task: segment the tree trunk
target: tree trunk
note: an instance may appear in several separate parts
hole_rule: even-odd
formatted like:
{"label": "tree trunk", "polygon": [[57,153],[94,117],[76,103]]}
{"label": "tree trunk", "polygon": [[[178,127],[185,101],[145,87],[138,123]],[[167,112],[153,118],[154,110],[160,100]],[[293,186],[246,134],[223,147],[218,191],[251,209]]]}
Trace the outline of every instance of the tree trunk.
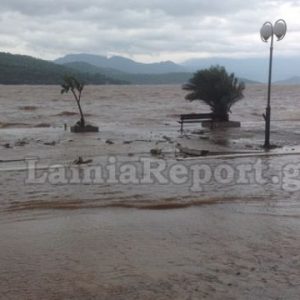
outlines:
{"label": "tree trunk", "polygon": [[80,125],[81,127],[85,127],[85,121],[82,109],[79,101],[76,101],[79,109],[80,115]]}
{"label": "tree trunk", "polygon": [[76,100],[76,104],[77,103],[80,114],[80,127],[85,127],[85,121],[82,109],[80,103],[81,95],[81,91],[79,91],[79,93],[78,97],[73,89],[72,92]]}
{"label": "tree trunk", "polygon": [[229,114],[227,113],[225,114],[215,114],[213,118],[213,121],[220,122],[228,122],[229,120]]}

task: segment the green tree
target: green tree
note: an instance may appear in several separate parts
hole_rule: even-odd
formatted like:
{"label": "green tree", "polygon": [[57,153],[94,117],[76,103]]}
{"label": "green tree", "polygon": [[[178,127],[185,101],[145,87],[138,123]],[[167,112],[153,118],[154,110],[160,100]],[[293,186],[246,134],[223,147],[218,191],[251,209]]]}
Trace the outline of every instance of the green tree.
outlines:
{"label": "green tree", "polygon": [[78,81],[75,77],[71,76],[65,76],[64,79],[64,83],[60,86],[62,87],[61,94],[70,92],[71,91],[75,99],[79,110],[80,116],[80,126],[83,127],[85,126],[85,120],[81,106],[81,98],[82,92],[84,88],[84,84]]}
{"label": "green tree", "polygon": [[245,88],[245,84],[237,79],[234,74],[228,74],[224,67],[218,66],[211,66],[210,68],[198,71],[195,73],[188,83],[183,86],[184,90],[190,91],[190,93],[186,95],[185,99],[191,101],[198,100],[202,101],[209,106],[214,116],[215,120],[220,121],[228,121],[229,117],[228,114],[233,104],[240,100],[244,97],[243,92]]}

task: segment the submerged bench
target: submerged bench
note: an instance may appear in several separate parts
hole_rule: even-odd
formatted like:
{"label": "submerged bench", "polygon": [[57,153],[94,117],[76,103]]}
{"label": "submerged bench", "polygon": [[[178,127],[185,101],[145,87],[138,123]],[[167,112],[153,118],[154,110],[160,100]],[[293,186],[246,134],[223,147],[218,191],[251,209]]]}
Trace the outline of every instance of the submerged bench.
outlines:
{"label": "submerged bench", "polygon": [[183,127],[184,123],[197,123],[205,121],[212,121],[214,117],[214,114],[212,113],[202,113],[200,114],[194,113],[190,114],[181,114],[180,116],[180,120],[177,122],[181,124],[181,134],[183,131]]}

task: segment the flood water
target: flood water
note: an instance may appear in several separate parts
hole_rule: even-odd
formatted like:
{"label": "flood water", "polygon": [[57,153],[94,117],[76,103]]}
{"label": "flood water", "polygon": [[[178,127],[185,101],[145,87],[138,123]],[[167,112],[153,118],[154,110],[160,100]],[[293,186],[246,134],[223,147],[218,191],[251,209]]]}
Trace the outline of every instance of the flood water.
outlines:
{"label": "flood water", "polygon": [[[271,141],[279,147],[269,155],[254,155],[263,152],[260,147],[264,140],[264,122],[262,117],[266,103],[266,87],[262,85],[249,85],[245,91],[245,98],[233,107],[230,119],[242,122],[242,128],[212,132],[195,123],[187,127],[183,136],[179,132],[178,116],[183,113],[208,112],[208,108],[198,102],[189,103],[184,100],[185,92],[178,86],[85,86],[82,103],[88,121],[99,126],[99,133],[73,134],[64,130],[64,124],[71,126],[79,119],[75,102],[70,95],[61,95],[59,86],[0,86],[0,247],[0,299],[244,299],[297,299],[300,292],[300,267],[299,263],[300,213],[299,197],[300,183],[299,151],[300,137],[300,86],[273,86]],[[229,146],[234,149],[242,147],[251,154],[246,156],[185,158],[178,156],[177,144],[187,142],[201,145],[211,141],[212,147]],[[89,164],[78,166],[72,162],[79,157],[92,160]],[[150,156],[150,149],[160,149],[163,154],[158,157]],[[147,172],[152,168],[162,168],[163,172]]]}

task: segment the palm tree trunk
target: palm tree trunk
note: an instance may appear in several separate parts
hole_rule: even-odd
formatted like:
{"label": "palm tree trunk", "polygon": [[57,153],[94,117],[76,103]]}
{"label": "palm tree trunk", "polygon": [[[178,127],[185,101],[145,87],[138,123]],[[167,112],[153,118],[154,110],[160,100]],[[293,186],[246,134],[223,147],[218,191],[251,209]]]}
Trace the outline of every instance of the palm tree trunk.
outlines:
{"label": "palm tree trunk", "polygon": [[229,115],[228,113],[224,114],[221,114],[215,113],[213,119],[215,121],[224,122],[228,122],[229,120]]}

